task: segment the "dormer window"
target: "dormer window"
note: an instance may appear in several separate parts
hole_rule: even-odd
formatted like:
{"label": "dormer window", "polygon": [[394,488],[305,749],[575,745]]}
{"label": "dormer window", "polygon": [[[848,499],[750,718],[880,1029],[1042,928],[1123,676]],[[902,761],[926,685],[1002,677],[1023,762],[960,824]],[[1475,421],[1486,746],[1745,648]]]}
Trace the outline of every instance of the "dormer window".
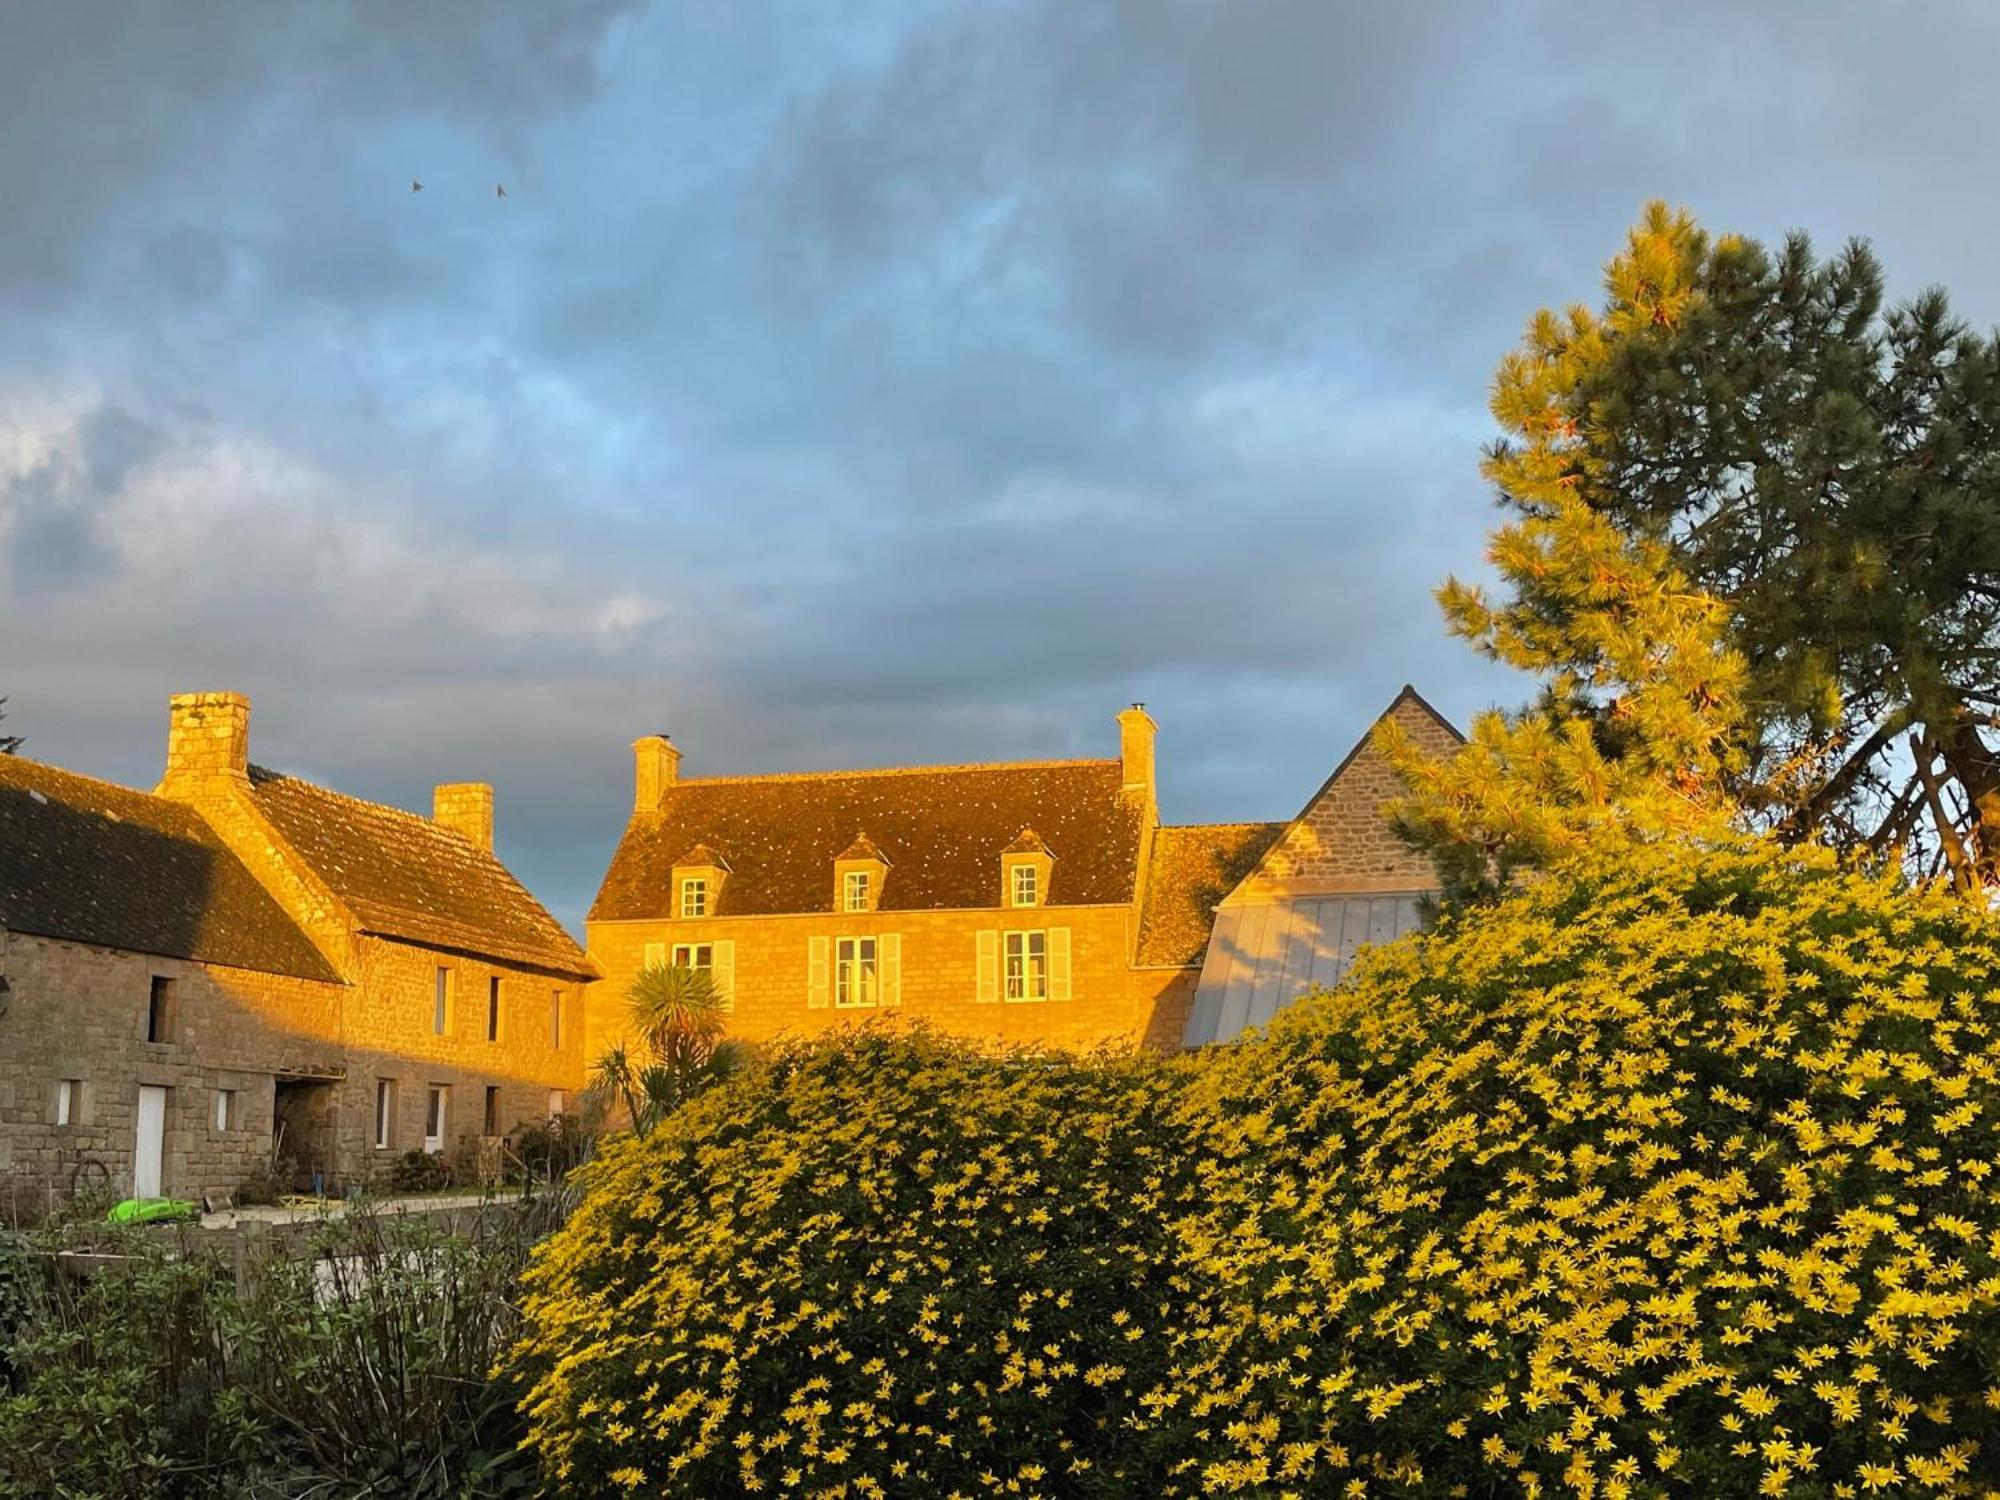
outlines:
{"label": "dormer window", "polygon": [[717,915],[719,898],[729,874],[729,866],[723,856],[705,844],[697,843],[674,862],[672,874],[674,898],[672,910],[679,919],[703,919]]}
{"label": "dormer window", "polygon": [[1011,865],[1011,904],[1015,907],[1034,907],[1038,901],[1038,871],[1032,863],[1024,861]]}
{"label": "dormer window", "polygon": [[1017,909],[1041,907],[1047,900],[1055,856],[1032,828],[1023,828],[1014,841],[1001,851],[1000,888],[1000,904],[1004,907]]}
{"label": "dormer window", "polygon": [[834,911],[848,914],[871,912],[879,909],[883,886],[890,869],[888,859],[864,832],[858,832],[849,846],[834,858],[832,902]]}

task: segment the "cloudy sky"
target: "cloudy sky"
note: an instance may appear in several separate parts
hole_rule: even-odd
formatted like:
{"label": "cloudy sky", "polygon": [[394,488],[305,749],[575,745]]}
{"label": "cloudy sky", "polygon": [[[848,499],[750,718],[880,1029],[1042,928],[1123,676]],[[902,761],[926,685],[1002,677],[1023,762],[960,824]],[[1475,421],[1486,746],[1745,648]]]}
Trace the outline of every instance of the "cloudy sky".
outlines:
{"label": "cloudy sky", "polygon": [[1476,572],[1491,508],[1475,474],[1489,373],[1535,306],[1586,297],[1644,200],[1665,196],[1721,229],[1873,237],[1900,292],[1942,282],[1977,324],[2000,320],[1991,81],[2000,71],[2000,12],[1988,4],[1222,3],[710,3],[108,4],[30,0],[0,7],[0,692],[29,755],[141,785],[157,776],[169,692],[223,686],[251,694],[256,759],[421,810],[436,780],[495,781],[503,854],[564,919],[578,921],[629,806],[629,739],[671,731],[694,774],[1115,752],[1114,710],[1144,698],[1160,720],[1164,811],[1176,821],[1288,816],[1405,679],[1457,718],[1522,691],[1441,632],[1428,591],[1448,571]]}

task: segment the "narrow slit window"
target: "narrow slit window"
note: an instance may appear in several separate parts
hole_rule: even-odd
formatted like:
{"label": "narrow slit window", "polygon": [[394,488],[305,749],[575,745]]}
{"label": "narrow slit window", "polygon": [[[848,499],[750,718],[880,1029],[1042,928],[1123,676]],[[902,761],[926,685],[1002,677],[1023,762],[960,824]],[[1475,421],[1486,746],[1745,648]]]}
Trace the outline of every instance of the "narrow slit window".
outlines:
{"label": "narrow slit window", "polygon": [[502,982],[499,976],[489,976],[486,1027],[486,1039],[490,1042],[500,1041],[502,1002]]}
{"label": "narrow slit window", "polygon": [[500,1089],[496,1086],[487,1086],[484,1094],[483,1133],[489,1137],[499,1136],[500,1132]]}
{"label": "narrow slit window", "polygon": [[377,1079],[375,1097],[374,1145],[378,1149],[389,1149],[393,1144],[395,1107],[395,1082],[389,1079]]}
{"label": "narrow slit window", "polygon": [[76,1123],[78,1119],[81,1091],[80,1081],[65,1079],[59,1081],[57,1089],[55,1125],[66,1127]]}
{"label": "narrow slit window", "polygon": [[443,1036],[449,1032],[452,979],[452,970],[444,965],[435,968],[434,981],[433,1029],[435,1035]]}
{"label": "narrow slit window", "polygon": [[442,1150],[448,1115],[448,1085],[430,1085],[427,1092],[424,1148],[426,1152],[434,1153]]}
{"label": "narrow slit window", "polygon": [[549,1018],[549,1043],[551,1051],[561,1051],[563,1044],[563,1015],[564,993],[561,988],[551,990]]}
{"label": "narrow slit window", "polygon": [[223,1132],[238,1129],[238,1091],[231,1089],[218,1089],[215,1094],[214,1127],[216,1131]]}
{"label": "narrow slit window", "polygon": [[151,978],[147,1017],[146,1040],[150,1043],[166,1043],[172,1040],[174,979],[156,975]]}

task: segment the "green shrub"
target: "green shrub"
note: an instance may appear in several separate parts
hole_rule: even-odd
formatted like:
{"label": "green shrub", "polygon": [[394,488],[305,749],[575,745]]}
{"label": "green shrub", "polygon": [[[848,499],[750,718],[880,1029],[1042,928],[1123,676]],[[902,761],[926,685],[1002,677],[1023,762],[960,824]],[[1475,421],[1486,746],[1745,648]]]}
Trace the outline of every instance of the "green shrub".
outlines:
{"label": "green shrub", "polygon": [[932,1038],[865,1033],[797,1048],[587,1167],[583,1206],[533,1264],[517,1365],[545,1474],[570,1494],[897,1496],[1864,1495],[1992,1495],[2000,1461],[2000,927],[1988,914],[1773,850],[1673,848],[1586,863],[1367,958],[1348,987],[1289,1009],[1264,1040],[1173,1063],[994,1058]]}
{"label": "green shrub", "polygon": [[664,1119],[647,1137],[623,1137],[583,1171],[584,1203],[539,1253],[527,1278],[529,1332],[517,1353],[543,1469],[568,1493],[595,1496],[624,1489],[704,1497],[741,1492],[912,1496],[995,1491],[1120,1497],[1153,1493],[1131,1417],[1137,1393],[1163,1378],[1159,1263],[1170,1235],[1161,1194],[1183,1166],[1183,1145],[1168,1117],[1176,1068],[1156,1062],[989,1055],[937,1037],[866,1031],[788,1050]]}
{"label": "green shrub", "polygon": [[453,1184],[453,1172],[443,1153],[412,1149],[399,1156],[389,1167],[389,1184],[392,1189],[403,1192],[419,1192],[440,1190]]}
{"label": "green shrub", "polygon": [[1266,1041],[1217,1058],[1188,1101],[1207,1136],[1198,1213],[1180,1226],[1192,1299],[1179,1313],[1174,1377],[1160,1389],[1189,1487],[1220,1496],[1327,1492],[1358,1482],[1370,1493],[1712,1495],[1991,1494],[2000,1465],[2000,933],[1987,913],[1843,872],[1820,856],[1664,848],[1584,867],[1376,955],[1344,992],[1284,1014]]}

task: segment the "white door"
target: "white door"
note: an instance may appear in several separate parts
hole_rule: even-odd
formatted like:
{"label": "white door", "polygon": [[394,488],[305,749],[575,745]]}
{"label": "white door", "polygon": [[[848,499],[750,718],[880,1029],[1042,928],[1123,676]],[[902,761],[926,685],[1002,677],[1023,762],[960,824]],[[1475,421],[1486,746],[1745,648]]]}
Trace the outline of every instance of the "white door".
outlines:
{"label": "white door", "polygon": [[133,1196],[137,1198],[156,1198],[162,1195],[162,1170],[168,1089],[158,1086],[141,1086],[139,1093],[133,1175]]}

